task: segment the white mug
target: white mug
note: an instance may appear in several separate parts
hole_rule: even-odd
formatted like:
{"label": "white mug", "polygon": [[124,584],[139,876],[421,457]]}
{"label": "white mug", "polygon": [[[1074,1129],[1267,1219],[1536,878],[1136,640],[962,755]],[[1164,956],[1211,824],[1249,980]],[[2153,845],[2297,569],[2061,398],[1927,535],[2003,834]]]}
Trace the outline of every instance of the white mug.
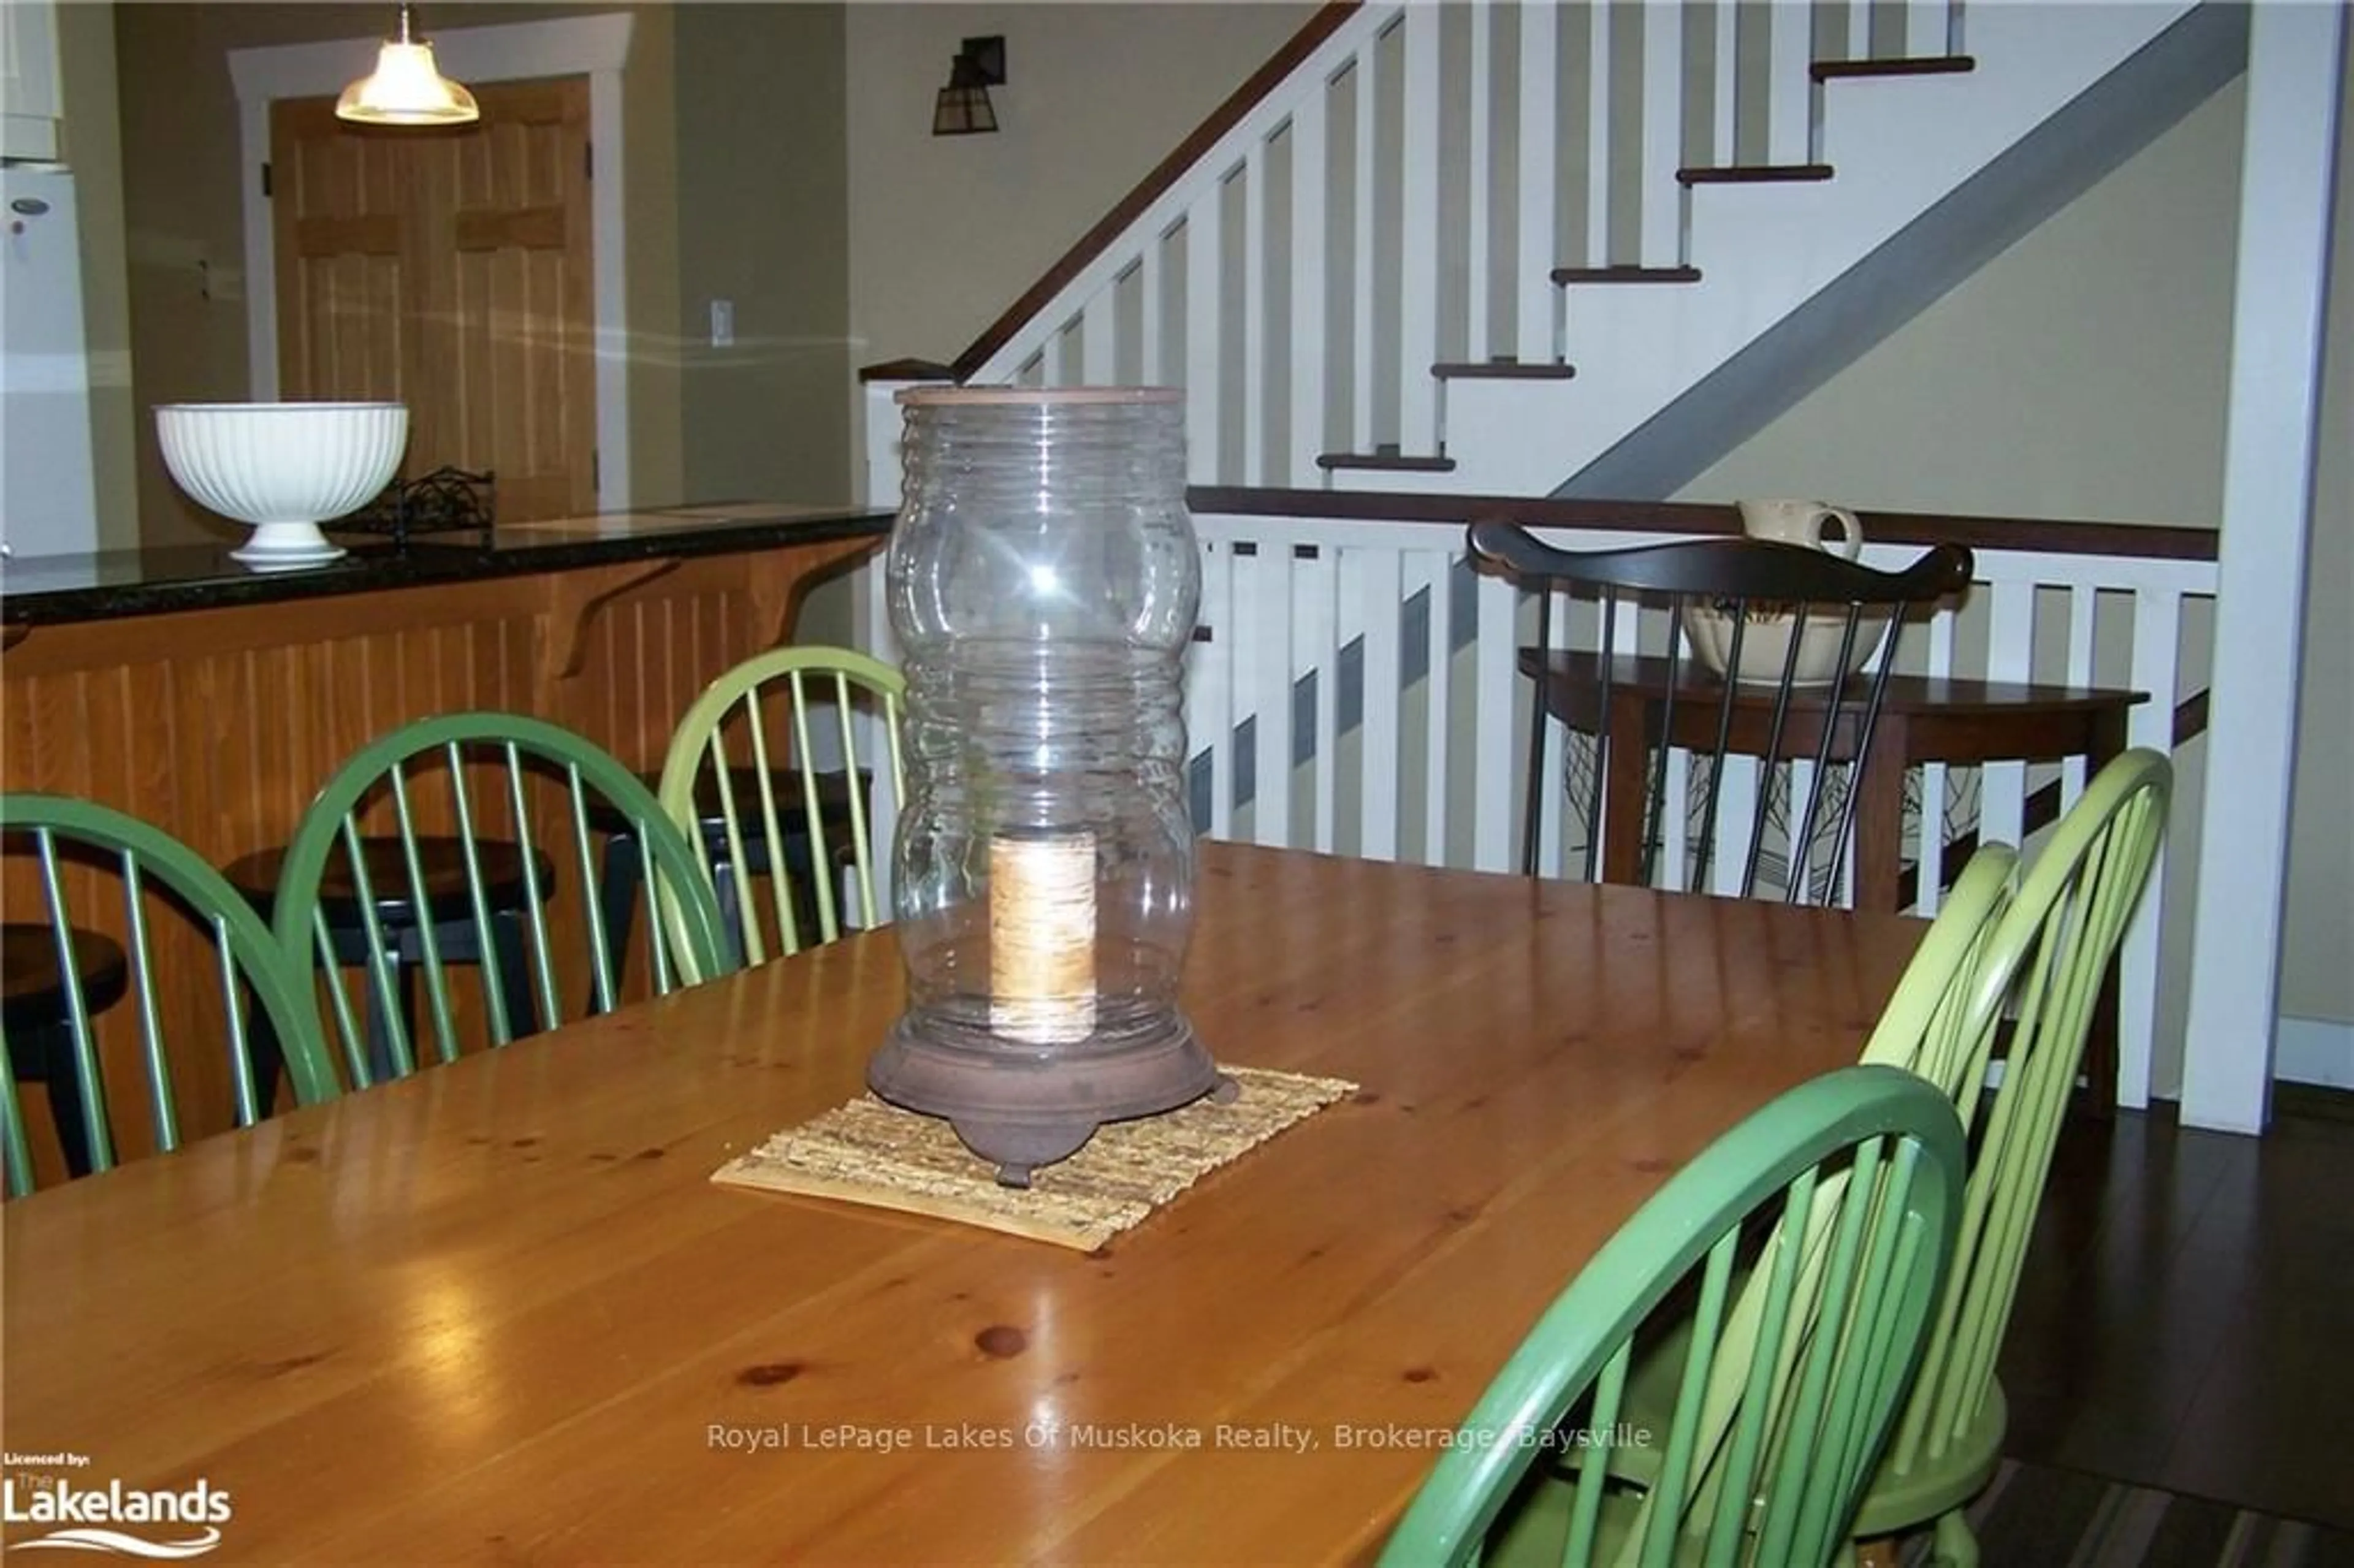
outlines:
{"label": "white mug", "polygon": [[1737,503],[1745,533],[1753,537],[1820,547],[1852,560],[1858,557],[1863,542],[1860,525],[1853,512],[1818,502],[1799,500],[1742,500]]}

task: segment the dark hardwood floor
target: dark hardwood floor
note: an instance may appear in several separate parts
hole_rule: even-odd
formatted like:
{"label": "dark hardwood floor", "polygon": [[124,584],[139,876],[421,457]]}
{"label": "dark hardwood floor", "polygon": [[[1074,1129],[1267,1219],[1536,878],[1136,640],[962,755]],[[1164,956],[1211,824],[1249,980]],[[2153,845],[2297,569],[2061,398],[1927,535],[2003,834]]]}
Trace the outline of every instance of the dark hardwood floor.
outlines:
{"label": "dark hardwood floor", "polygon": [[2259,1140],[2179,1128],[2168,1108],[2065,1128],[2026,1266],[1999,1372],[2011,1404],[2008,1455],[2354,1530],[2354,1095],[2289,1088],[2279,1097],[2273,1130]]}

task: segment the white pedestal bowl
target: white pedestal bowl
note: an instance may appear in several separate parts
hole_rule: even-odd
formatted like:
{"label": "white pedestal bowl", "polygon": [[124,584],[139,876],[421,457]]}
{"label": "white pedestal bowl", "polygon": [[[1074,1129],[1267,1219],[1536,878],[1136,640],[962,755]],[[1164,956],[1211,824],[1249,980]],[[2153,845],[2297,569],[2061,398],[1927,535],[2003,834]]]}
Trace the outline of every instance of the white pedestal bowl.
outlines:
{"label": "white pedestal bowl", "polygon": [[408,440],[408,413],[398,403],[164,404],[155,409],[160,447],[166,468],[182,490],[206,508],[254,527],[250,540],[232,556],[258,567],[311,566],[331,561],[345,552],[323,536],[318,524],[352,513],[380,493],[398,470]]}

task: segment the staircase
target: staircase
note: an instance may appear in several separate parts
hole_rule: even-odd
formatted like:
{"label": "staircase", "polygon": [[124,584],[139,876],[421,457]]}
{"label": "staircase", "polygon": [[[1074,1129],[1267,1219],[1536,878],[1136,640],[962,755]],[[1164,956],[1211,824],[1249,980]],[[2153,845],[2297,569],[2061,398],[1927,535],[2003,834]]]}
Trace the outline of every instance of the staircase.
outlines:
{"label": "staircase", "polygon": [[[2172,749],[2206,730],[2211,700],[2237,728],[2192,760],[2208,799],[2178,803],[2174,888],[2155,880],[2123,954],[2123,1104],[2181,1094],[2186,1125],[2258,1130],[2274,1013],[2292,718],[2277,673],[2296,662],[2294,619],[2229,606],[2296,604],[2302,593],[2344,27],[2335,7],[2109,0],[2074,4],[1623,0],[1331,4],[945,372],[966,383],[1183,385],[1205,599],[1186,684],[1198,821],[1214,837],[1501,869],[1518,826],[1521,604],[1507,584],[1464,571],[1461,524],[1507,497],[1571,548],[1624,546],[1726,526],[1708,507],[1656,503],[1809,392],[2245,71],[2246,182],[2236,211],[2199,216],[2240,232],[2221,532],[1890,515],[1873,522],[1874,551],[1948,540],[1977,548],[1980,582],[1908,655],[1931,675],[2126,685],[2154,696],[2131,717],[2127,743]],[[868,499],[897,502],[896,380],[941,378],[943,366],[876,366],[866,386]],[[1981,770],[1970,814],[1980,835],[2020,842],[2049,783],[2009,762]],[[877,571],[856,611],[865,643],[890,652]],[[1922,770],[1923,821],[1951,815],[1958,780]],[[1922,888],[1934,898],[1935,838],[1924,837]]]}
{"label": "staircase", "polygon": [[960,380],[1055,386],[1139,381],[1187,387],[1192,476],[1197,484],[1516,494],[1660,495],[1720,456],[2183,115],[2242,67],[2245,11],[2226,4],[1979,5],[1919,0],[1898,7],[1607,0],[1593,5],[1416,2],[1328,9],[1301,38],[1295,60],[1156,193],[957,364]]}

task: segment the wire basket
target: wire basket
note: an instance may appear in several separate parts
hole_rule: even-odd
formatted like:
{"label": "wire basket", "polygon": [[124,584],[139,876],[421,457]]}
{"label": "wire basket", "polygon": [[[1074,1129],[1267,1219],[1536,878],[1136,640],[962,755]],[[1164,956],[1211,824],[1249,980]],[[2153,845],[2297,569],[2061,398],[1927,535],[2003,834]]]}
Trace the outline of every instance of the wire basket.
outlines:
{"label": "wire basket", "polygon": [[473,473],[446,466],[409,481],[394,480],[377,498],[360,511],[333,524],[338,530],[382,535],[400,546],[415,536],[466,532],[491,533],[494,525],[495,500],[494,472]]}

